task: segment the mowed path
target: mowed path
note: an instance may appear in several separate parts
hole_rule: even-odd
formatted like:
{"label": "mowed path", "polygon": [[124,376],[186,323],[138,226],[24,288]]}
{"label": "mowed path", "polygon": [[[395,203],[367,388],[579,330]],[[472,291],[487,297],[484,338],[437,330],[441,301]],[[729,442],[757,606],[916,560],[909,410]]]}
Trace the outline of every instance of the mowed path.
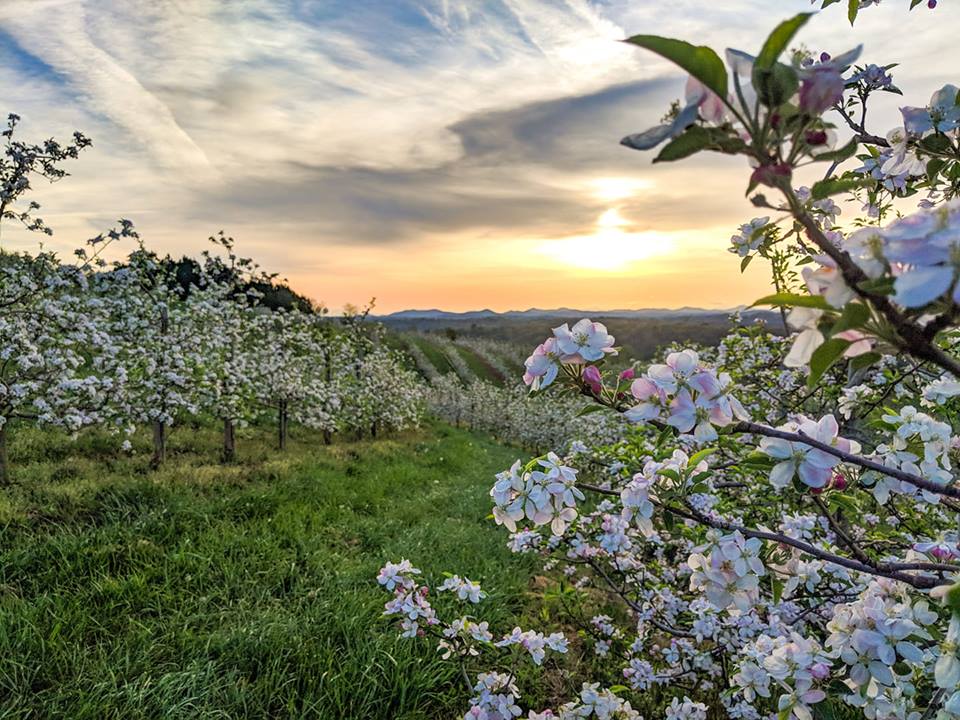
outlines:
{"label": "mowed path", "polygon": [[506,534],[489,520],[491,477],[518,457],[518,452],[468,432],[437,425],[400,438],[323,447],[315,437],[296,437],[285,456],[269,448],[265,432],[241,438],[241,463],[227,468],[215,464],[216,432],[184,430],[174,440],[174,458],[162,471],[148,473],[144,457],[118,459],[100,438],[82,439],[78,445],[36,434],[20,438],[14,449],[19,484],[0,494],[0,718],[384,718],[446,718],[464,712],[456,667],[439,659],[433,643],[398,640],[396,630],[379,617],[388,595],[376,586],[375,574],[384,561],[406,557],[435,578],[445,571],[467,574],[492,593],[484,617],[508,629],[524,609],[530,566],[506,549]]}

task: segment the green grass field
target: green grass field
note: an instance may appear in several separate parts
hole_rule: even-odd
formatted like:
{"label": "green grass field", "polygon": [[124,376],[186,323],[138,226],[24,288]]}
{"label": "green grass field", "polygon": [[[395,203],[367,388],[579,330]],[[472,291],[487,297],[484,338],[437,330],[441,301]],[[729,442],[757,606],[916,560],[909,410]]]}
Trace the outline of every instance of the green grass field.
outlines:
{"label": "green grass field", "polygon": [[423,337],[411,336],[410,341],[415,343],[438,372],[443,375],[455,372],[453,367],[441,349],[425,338]]}
{"label": "green grass field", "polygon": [[498,371],[478,354],[469,348],[458,345],[456,345],[455,349],[463,359],[469,368],[477,378],[483,380],[496,384],[503,384],[504,379]]}
{"label": "green grass field", "polygon": [[440,425],[397,438],[324,447],[317,438],[296,432],[286,455],[271,449],[269,431],[248,428],[239,439],[240,462],[228,467],[215,464],[218,436],[213,429],[181,429],[172,436],[172,461],[158,472],[148,472],[146,438],[137,438],[135,457],[118,456],[112,439],[85,434],[75,443],[50,433],[27,431],[14,434],[11,452],[16,484],[0,492],[0,718],[451,718],[464,711],[466,698],[453,665],[440,660],[432,643],[403,640],[379,615],[388,596],[374,582],[382,562],[407,556],[429,575],[453,570],[479,581],[492,593],[484,616],[505,631],[534,609],[528,586],[531,567],[505,549],[506,535],[487,519],[492,474],[508,465],[518,454],[483,437]]}

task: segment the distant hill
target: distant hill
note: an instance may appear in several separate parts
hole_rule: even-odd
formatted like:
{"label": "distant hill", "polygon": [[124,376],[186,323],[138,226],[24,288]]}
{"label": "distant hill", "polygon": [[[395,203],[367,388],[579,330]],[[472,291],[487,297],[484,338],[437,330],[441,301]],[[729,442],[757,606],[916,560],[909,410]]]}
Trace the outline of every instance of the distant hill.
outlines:
{"label": "distant hill", "polygon": [[[730,315],[734,310],[707,310],[698,308],[589,311],[565,308],[549,309],[532,309],[499,313],[487,309],[460,313],[435,309],[403,311],[375,318],[389,328],[398,331],[444,334],[449,337],[466,336],[502,340],[519,347],[525,352],[531,350],[551,333],[551,328],[565,322],[572,323],[584,317],[604,323],[623,349],[625,358],[648,359],[661,347],[673,341],[714,345],[731,329]],[[774,332],[782,332],[782,321],[779,313],[766,310],[741,310],[741,322],[745,324],[760,321],[767,323]]]}
{"label": "distant hill", "polygon": [[476,311],[454,312],[436,309],[414,310],[404,310],[376,318],[385,321],[420,320],[453,320],[457,321],[498,318],[521,319],[544,318],[559,318],[578,319],[584,317],[629,318],[655,318],[684,317],[706,315],[720,315],[727,316],[731,313],[744,308],[734,308],[726,310],[711,310],[689,307],[674,309],[654,308],[633,310],[627,309],[603,310],[581,310],[569,308],[544,309],[536,308],[498,312],[486,309]]}

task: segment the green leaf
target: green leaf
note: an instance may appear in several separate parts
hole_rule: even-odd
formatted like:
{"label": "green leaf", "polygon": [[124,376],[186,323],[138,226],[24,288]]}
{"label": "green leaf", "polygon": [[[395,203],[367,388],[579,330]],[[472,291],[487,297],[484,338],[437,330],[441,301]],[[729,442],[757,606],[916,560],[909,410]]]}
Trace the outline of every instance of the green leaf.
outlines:
{"label": "green leaf", "polygon": [[693,468],[701,461],[713,454],[717,452],[717,448],[706,448],[699,451],[689,458],[688,464],[688,468]]}
{"label": "green leaf", "polygon": [[828,495],[830,509],[834,510],[838,509],[848,513],[853,516],[857,516],[860,512],[860,508],[858,503],[856,497],[847,493],[833,492]]}
{"label": "green leaf", "polygon": [[810,373],[808,377],[808,388],[813,388],[822,376],[842,355],[851,345],[850,341],[837,338],[832,338],[827,340],[814,351],[810,361]]}
{"label": "green leaf", "polygon": [[772,457],[759,452],[754,452],[747,455],[736,464],[741,467],[760,468],[771,468],[776,462]]}
{"label": "green leaf", "polygon": [[661,469],[657,471],[657,475],[661,475],[673,480],[678,483],[680,483],[681,479],[677,471],[667,468],[665,469]]}
{"label": "green leaf", "polygon": [[814,13],[801,13],[781,23],[776,27],[766,40],[755,61],[755,65],[765,69],[771,68],[787,47],[795,35],[806,23]]}
{"label": "green leaf", "polygon": [[870,312],[868,307],[864,303],[850,302],[845,306],[841,315],[831,329],[832,335],[848,330],[862,327],[870,318]]}
{"label": "green leaf", "polygon": [[693,125],[666,145],[655,158],[652,162],[674,161],[688,157],[707,148],[710,144],[710,138],[705,128]]}
{"label": "green leaf", "polygon": [[857,17],[859,9],[860,0],[848,0],[848,19],[851,25],[853,25]]}
{"label": "green leaf", "polygon": [[687,42],[653,35],[636,35],[627,39],[626,42],[642,47],[658,54],[682,68],[725,101],[728,94],[728,82],[727,71],[721,59],[711,48],[704,46],[695,46]]}
{"label": "green leaf", "polygon": [[894,291],[894,279],[889,277],[883,277],[879,278],[866,280],[858,284],[859,289],[867,293],[878,295],[891,295]]}
{"label": "green leaf", "polygon": [[788,293],[778,293],[776,294],[767,296],[753,302],[752,307],[760,305],[769,305],[777,307],[806,307],[827,310],[833,309],[822,296],[816,295],[807,295]]}
{"label": "green leaf", "polygon": [[926,166],[926,172],[928,180],[933,181],[947,163],[946,160],[939,158],[934,158],[929,161]]}
{"label": "green leaf", "polygon": [[785,585],[783,581],[771,574],[771,578],[773,601],[776,604],[780,602]]}
{"label": "green leaf", "polygon": [[846,145],[839,149],[814,155],[815,161],[824,161],[840,163],[854,156],[859,146],[859,142],[856,138],[852,138]]}
{"label": "green leaf", "polygon": [[674,161],[685,158],[703,150],[710,150],[732,154],[738,153],[745,149],[746,145],[740,138],[734,137],[720,128],[706,128],[696,125],[692,125],[684,132],[666,145],[652,162]]}
{"label": "green leaf", "polygon": [[946,593],[943,599],[943,603],[955,614],[960,614],[960,583],[954,583]]}
{"label": "green leaf", "polygon": [[742,274],[745,270],[752,260],[754,256],[750,255],[746,255],[741,261],[740,270]]}
{"label": "green leaf", "polygon": [[869,352],[853,357],[850,362],[850,365],[853,370],[859,370],[870,366],[882,359],[882,354],[875,352]]}
{"label": "green leaf", "polygon": [[796,92],[799,87],[799,80],[797,74],[793,68],[782,63],[776,63],[770,68],[765,68],[754,66],[752,74],[752,82],[757,92],[758,98],[763,105],[769,108],[777,108],[789,100]]}
{"label": "green leaf", "polygon": [[870,186],[874,184],[873,180],[869,178],[833,178],[816,182],[811,189],[811,195],[813,200],[821,200],[836,194]]}
{"label": "green leaf", "polygon": [[911,0],[910,9],[911,10],[923,2],[923,0]]}
{"label": "green leaf", "polygon": [[932,153],[946,153],[952,150],[952,145],[949,139],[944,135],[938,133],[923,138],[918,142],[918,146],[922,149]]}
{"label": "green leaf", "polygon": [[588,405],[579,411],[576,415],[576,417],[580,417],[597,412],[603,411],[606,407],[602,405]]}
{"label": "green leaf", "polygon": [[669,512],[665,512],[663,515],[663,521],[665,528],[671,533],[674,529],[676,522],[675,518],[673,514]]}

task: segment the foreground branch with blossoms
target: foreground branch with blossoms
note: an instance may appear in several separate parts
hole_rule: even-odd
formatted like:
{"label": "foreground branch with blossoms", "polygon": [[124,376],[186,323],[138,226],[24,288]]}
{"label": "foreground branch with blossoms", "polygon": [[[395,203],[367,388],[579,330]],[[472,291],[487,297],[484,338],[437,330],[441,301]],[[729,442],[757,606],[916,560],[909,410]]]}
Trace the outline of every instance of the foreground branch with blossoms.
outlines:
{"label": "foreground branch with blossoms", "polygon": [[[786,51],[810,17],[803,13],[777,26],[756,56],[728,49],[725,62],[709,48],[647,34],[626,41],[663,56],[690,74],[685,98],[660,125],[622,140],[632,150],[660,148],[654,162],[677,161],[704,150],[746,157],[750,166],[747,195],[768,214],[743,224],[731,240],[742,270],[755,260],[770,262],[773,293],[756,303],[781,309],[789,335],[781,338],[762,326],[738,327],[715,348],[670,348],[658,362],[618,373],[605,369],[617,346],[604,325],[585,319],[558,327],[526,360],[524,382],[536,394],[558,390],[632,423],[623,438],[613,443],[572,443],[500,473],[491,491],[493,521],[509,531],[512,550],[542,556],[567,613],[562,622],[598,660],[567,671],[604,703],[575,701],[527,717],[637,717],[638,706],[669,718],[813,719],[853,711],[871,720],[947,720],[960,717],[960,492],[953,469],[960,443],[960,260],[960,88],[947,84],[924,105],[902,107],[903,126],[883,134],[868,128],[868,104],[875,93],[903,94],[890,77],[891,65],[856,65],[863,48],[836,55]],[[470,670],[499,663],[482,642],[458,658],[472,694],[466,718],[518,718],[525,691],[515,676],[470,675]],[[837,222],[843,211],[835,196],[858,204],[862,215],[847,227]],[[919,209],[903,217],[904,202],[922,192]],[[399,590],[387,614],[410,599],[409,590]],[[805,187],[796,180],[804,173],[819,178]],[[406,624],[407,635],[431,634]],[[854,134],[838,144],[838,130]]]}

